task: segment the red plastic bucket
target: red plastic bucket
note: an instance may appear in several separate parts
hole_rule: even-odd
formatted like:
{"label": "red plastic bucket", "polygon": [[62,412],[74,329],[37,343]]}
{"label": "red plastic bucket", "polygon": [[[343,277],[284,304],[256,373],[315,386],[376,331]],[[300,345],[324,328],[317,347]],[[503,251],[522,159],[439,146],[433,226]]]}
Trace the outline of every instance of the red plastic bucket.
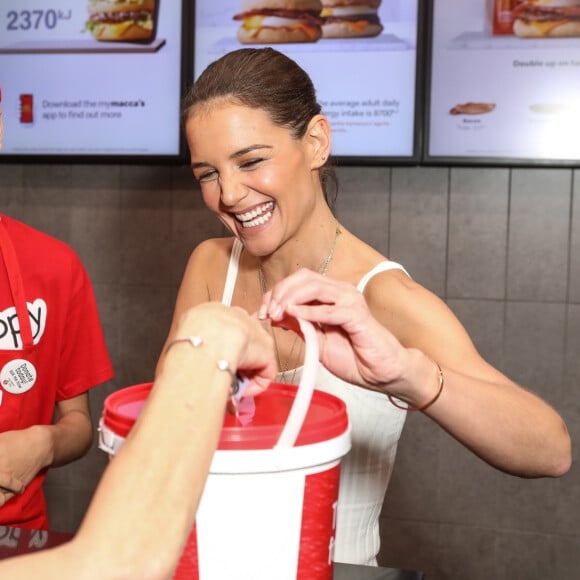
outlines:
{"label": "red plastic bucket", "polygon": [[[220,440],[197,513],[196,524],[190,536],[174,577],[182,579],[221,580],[227,578],[255,580],[268,579],[331,580],[336,505],[338,494],[340,460],[350,449],[350,434],[345,405],[340,399],[324,392],[314,390],[307,414],[295,446],[284,449],[274,448],[289,413],[297,390],[296,386],[273,383],[266,392],[255,399],[255,414],[252,423],[242,427],[233,415],[226,414]],[[119,390],[106,399],[100,426],[100,447],[113,455],[117,452],[135,421],[151,388],[151,382]]]}
{"label": "red plastic bucket", "polygon": [[[344,401],[330,394],[315,389],[300,402],[307,363],[300,387],[273,383],[266,392],[255,398],[255,412],[251,422],[243,426],[234,415],[226,413],[219,443],[196,515],[196,521],[175,573],[174,579],[187,580],[332,580],[334,538],[341,458],[350,450],[350,429]],[[100,447],[111,455],[116,453],[138,416],[152,385],[145,383],[120,390],[106,398],[100,424]],[[280,443],[298,403],[306,405],[299,418],[299,430],[288,446]]]}

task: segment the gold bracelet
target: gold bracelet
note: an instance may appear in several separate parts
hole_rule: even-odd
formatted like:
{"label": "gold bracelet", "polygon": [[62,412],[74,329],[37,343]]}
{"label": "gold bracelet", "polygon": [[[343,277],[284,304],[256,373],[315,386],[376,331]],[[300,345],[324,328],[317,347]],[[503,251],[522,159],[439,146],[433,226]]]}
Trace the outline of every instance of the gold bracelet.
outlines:
{"label": "gold bracelet", "polygon": [[437,401],[441,394],[444,386],[444,377],[443,372],[439,364],[435,360],[431,359],[437,368],[439,380],[439,387],[437,392],[435,396],[430,400],[424,404],[420,406],[413,407],[409,406],[405,406],[398,404],[390,394],[387,395],[390,402],[396,407],[403,410],[410,411],[422,411],[426,409],[432,405]]}
{"label": "gold bracelet", "polygon": [[[241,387],[246,384],[246,379],[242,378],[239,374],[233,371],[229,362],[227,359],[218,359],[216,362],[217,368],[221,371],[227,372],[231,377],[231,382],[229,392],[229,398],[227,407],[229,412],[236,415],[238,414],[238,409],[239,397],[237,397]],[[174,344],[185,342],[196,348],[198,348],[204,344],[202,337],[195,335],[175,339],[168,344],[165,351],[166,355]]]}

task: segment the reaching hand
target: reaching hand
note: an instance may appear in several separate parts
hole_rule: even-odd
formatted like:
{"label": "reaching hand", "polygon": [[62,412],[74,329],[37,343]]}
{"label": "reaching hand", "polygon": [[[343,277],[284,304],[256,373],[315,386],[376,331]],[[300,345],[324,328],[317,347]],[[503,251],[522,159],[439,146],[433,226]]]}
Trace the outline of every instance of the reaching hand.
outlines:
{"label": "reaching hand", "polygon": [[249,315],[244,309],[237,307],[228,307],[216,302],[201,303],[185,312],[180,321],[176,334],[178,336],[197,334],[203,337],[206,344],[212,351],[215,359],[224,358],[236,366],[239,371],[250,380],[244,395],[255,395],[265,390],[274,378],[277,370],[273,341],[271,336],[257,319]]}
{"label": "reaching hand", "polygon": [[330,371],[344,380],[370,389],[383,391],[382,385],[401,378],[407,355],[407,351],[390,332],[383,327],[371,314],[363,296],[354,286],[328,278],[306,269],[302,269],[280,282],[264,295],[262,306],[258,314],[260,319],[270,318],[274,324],[298,330],[293,317],[308,320],[315,325],[320,347],[320,361]]}

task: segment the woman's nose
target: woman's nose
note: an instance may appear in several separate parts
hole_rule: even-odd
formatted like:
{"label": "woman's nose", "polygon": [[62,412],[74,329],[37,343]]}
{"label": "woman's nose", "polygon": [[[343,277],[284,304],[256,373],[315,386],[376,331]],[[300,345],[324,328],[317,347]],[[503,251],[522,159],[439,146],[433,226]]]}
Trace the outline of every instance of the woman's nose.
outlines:
{"label": "woman's nose", "polygon": [[219,178],[220,192],[220,198],[223,204],[229,207],[233,207],[234,206],[247,195],[247,188],[241,181],[233,175],[225,175],[221,174]]}

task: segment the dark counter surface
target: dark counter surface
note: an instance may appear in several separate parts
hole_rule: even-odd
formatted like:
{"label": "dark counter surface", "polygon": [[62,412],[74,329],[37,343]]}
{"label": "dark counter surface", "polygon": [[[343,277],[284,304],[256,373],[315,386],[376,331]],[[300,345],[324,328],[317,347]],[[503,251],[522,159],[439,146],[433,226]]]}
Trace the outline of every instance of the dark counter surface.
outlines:
{"label": "dark counter surface", "polygon": [[388,568],[382,568],[336,563],[334,573],[333,580],[426,580],[421,572]]}
{"label": "dark counter surface", "polygon": [[[42,531],[0,526],[0,559],[26,553],[34,552],[58,545],[71,539],[74,534]],[[382,568],[336,563],[334,571],[333,580],[424,580],[423,574],[419,572],[402,570],[390,568]]]}

